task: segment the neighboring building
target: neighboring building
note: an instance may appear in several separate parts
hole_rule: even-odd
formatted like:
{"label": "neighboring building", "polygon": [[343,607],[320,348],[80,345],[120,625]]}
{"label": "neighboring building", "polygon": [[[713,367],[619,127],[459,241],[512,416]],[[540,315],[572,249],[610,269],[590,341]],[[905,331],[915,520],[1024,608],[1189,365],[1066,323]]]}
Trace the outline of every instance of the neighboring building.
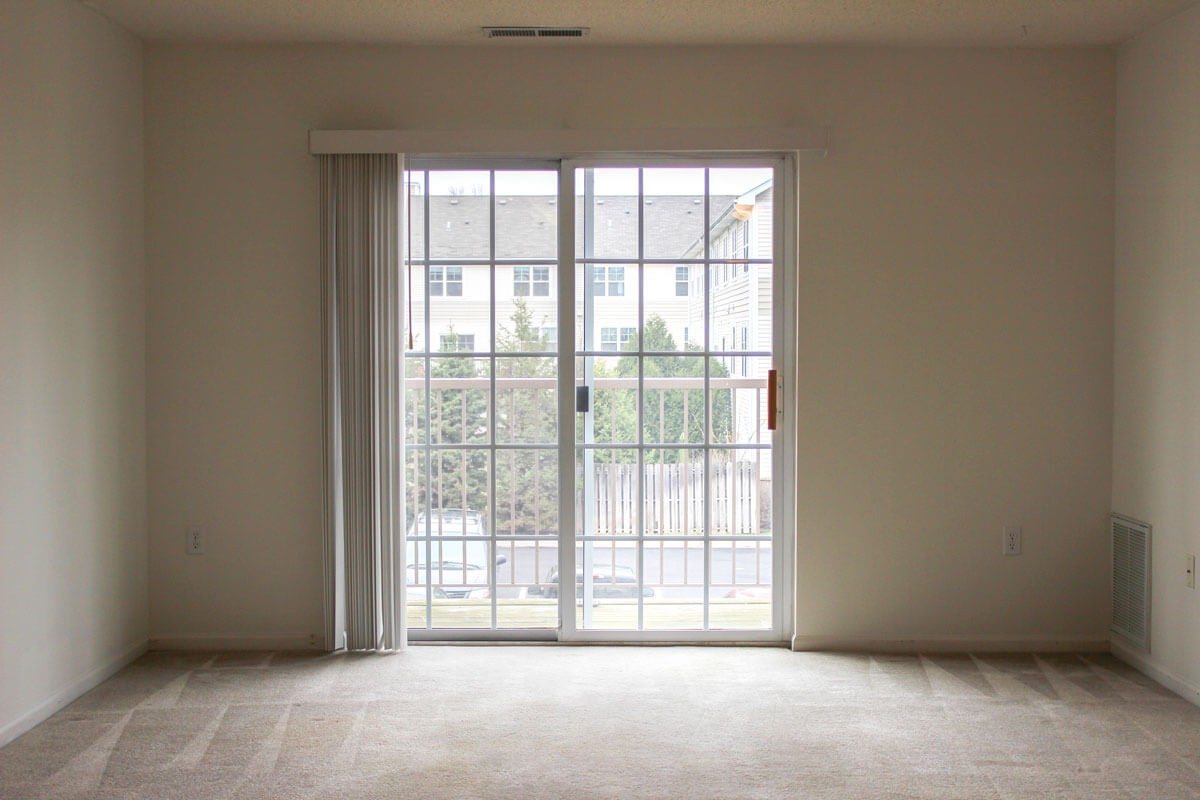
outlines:
{"label": "neighboring building", "polygon": [[[491,325],[489,302],[490,197],[474,195],[430,196],[429,233],[432,259],[462,262],[429,267],[429,292],[435,329],[430,331],[433,350],[488,350]],[[515,298],[523,298],[533,316],[533,324],[546,334],[547,350],[557,345],[557,208],[555,198],[546,196],[497,196],[495,246],[497,264],[495,276],[497,327],[507,328]],[[703,343],[703,286],[698,283],[700,267],[663,263],[647,264],[643,281],[648,312],[663,317],[679,349]],[[591,349],[619,352],[636,333],[638,272],[635,264],[595,264],[593,270],[594,311]],[[652,258],[699,257],[691,254],[703,241],[704,212],[702,199],[688,196],[644,196],[644,255]],[[609,196],[596,199],[590,235],[594,258],[637,259],[637,197]],[[731,196],[712,196],[711,211],[715,226],[739,198]],[[412,232],[413,262],[419,265],[425,257],[425,227],[417,224]],[[577,257],[582,257],[589,234],[582,207],[577,211]],[[424,303],[423,271],[413,270],[413,304]],[[414,197],[412,220],[423,220],[423,197]],[[581,298],[586,266],[578,266],[577,297]],[[423,349],[424,330],[417,330],[414,337],[418,351]],[[724,322],[714,318],[714,331],[725,329]],[[769,220],[765,242],[770,245]],[[518,258],[529,264],[510,263]]]}
{"label": "neighboring building", "polygon": [[[712,214],[710,256],[713,261],[709,275],[709,348],[714,351],[772,351],[773,286],[773,265],[746,263],[756,259],[770,259],[773,248],[773,185],[769,180],[737,198],[732,198]],[[735,409],[734,441],[739,443],[768,442],[766,392],[740,388],[734,391]],[[750,378],[765,381],[772,362],[769,357],[729,356],[721,359],[732,378]],[[689,271],[690,299],[687,326],[689,331],[702,331],[704,318],[703,267],[693,264]],[[683,258],[700,258],[703,253],[703,241],[697,241],[683,254]]]}
{"label": "neighboring building", "polygon": [[[736,351],[772,352],[773,266],[747,262],[771,257],[773,242],[773,187],[769,180],[739,196],[710,197],[709,346],[730,376],[714,380],[713,389],[730,389],[735,420],[730,444],[769,442],[765,384],[771,358],[718,353]],[[428,267],[432,350],[486,352],[491,348],[490,261],[493,234],[489,227],[491,199],[485,195],[431,195],[428,228],[432,259],[446,262]],[[510,329],[515,298],[523,299],[543,340],[537,345],[547,353],[557,349],[557,205],[554,196],[497,196],[495,200],[496,324],[501,336]],[[667,262],[646,264],[643,281],[647,313],[662,317],[679,350],[703,348],[705,338],[704,265]],[[638,265],[600,262],[592,265],[593,313],[590,349],[619,353],[638,330]],[[701,197],[643,196],[643,256],[662,259],[698,259],[704,257],[704,209]],[[636,259],[638,255],[637,196],[596,197],[591,220],[585,218],[583,202],[578,203],[576,225],[577,259],[589,252],[597,259]],[[586,265],[577,266],[577,349],[583,349],[582,302]],[[414,319],[424,319],[423,269],[413,270]],[[412,232],[413,261],[424,263],[426,230],[418,224]],[[423,197],[415,197],[412,220],[424,220]],[[770,460],[755,467],[760,480],[770,480]],[[415,350],[423,350],[424,330],[414,331]]]}

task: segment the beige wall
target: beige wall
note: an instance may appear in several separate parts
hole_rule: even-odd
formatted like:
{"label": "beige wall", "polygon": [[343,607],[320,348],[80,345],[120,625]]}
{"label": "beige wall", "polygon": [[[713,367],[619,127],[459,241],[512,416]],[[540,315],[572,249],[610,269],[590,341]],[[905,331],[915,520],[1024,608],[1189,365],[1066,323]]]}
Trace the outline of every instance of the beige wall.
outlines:
{"label": "beige wall", "polygon": [[1113,471],[1113,509],[1153,524],[1153,574],[1151,656],[1137,661],[1173,688],[1195,697],[1200,693],[1200,593],[1186,588],[1185,557],[1200,550],[1200,254],[1200,6],[1146,32],[1119,49],[1117,80],[1117,177],[1115,405]]}
{"label": "beige wall", "polygon": [[148,622],[145,456],[142,53],[139,41],[76,3],[63,0],[7,0],[0,9],[0,217],[0,745],[102,677],[145,644]]}
{"label": "beige wall", "polygon": [[[800,291],[799,428],[798,632],[804,644],[917,638],[950,642],[1095,643],[1107,639],[1107,516],[1110,498],[1112,386],[1113,56],[1105,50],[680,49],[223,47],[153,45],[147,47],[146,114],[152,636],[174,643],[303,641],[321,628],[321,478],[317,164],[305,151],[308,128],[471,128],[832,125],[836,151],[802,163]],[[208,554],[185,557],[181,533],[187,522],[207,526]],[[1019,559],[1000,556],[1001,527],[1023,525],[1026,551]]]}

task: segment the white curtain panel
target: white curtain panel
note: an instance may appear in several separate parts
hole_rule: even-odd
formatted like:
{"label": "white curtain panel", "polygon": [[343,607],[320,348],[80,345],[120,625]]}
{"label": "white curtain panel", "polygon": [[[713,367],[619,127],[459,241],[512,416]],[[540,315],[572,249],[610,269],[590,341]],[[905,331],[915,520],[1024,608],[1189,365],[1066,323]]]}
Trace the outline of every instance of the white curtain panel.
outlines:
{"label": "white curtain panel", "polygon": [[401,277],[404,199],[401,190],[401,156],[397,154],[337,154],[320,156],[325,492],[325,646],[331,650],[392,650],[406,647],[405,578],[402,376],[404,285]]}

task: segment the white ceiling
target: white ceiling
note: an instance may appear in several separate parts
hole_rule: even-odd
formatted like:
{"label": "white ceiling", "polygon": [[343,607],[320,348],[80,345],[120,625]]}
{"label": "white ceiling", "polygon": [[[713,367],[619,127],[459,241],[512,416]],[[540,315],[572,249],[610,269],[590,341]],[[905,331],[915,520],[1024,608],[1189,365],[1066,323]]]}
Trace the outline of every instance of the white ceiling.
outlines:
{"label": "white ceiling", "polygon": [[484,40],[478,28],[485,25],[588,26],[592,35],[573,45],[632,44],[851,44],[1037,46],[1117,43],[1197,2],[1193,0],[81,0],[93,8],[148,40],[180,41],[474,44],[497,47],[565,45],[564,41]]}

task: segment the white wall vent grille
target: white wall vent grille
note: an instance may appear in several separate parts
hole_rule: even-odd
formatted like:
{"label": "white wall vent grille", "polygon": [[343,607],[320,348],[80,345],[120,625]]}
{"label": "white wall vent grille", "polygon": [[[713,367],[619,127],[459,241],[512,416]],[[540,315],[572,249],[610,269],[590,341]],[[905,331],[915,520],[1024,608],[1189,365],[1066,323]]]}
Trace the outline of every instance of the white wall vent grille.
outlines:
{"label": "white wall vent grille", "polygon": [[486,38],[582,38],[590,32],[590,28],[582,27],[554,27],[496,26],[482,28]]}
{"label": "white wall vent grille", "polygon": [[1144,651],[1149,652],[1150,636],[1151,542],[1151,525],[1113,514],[1111,518],[1112,562],[1112,631]]}

